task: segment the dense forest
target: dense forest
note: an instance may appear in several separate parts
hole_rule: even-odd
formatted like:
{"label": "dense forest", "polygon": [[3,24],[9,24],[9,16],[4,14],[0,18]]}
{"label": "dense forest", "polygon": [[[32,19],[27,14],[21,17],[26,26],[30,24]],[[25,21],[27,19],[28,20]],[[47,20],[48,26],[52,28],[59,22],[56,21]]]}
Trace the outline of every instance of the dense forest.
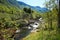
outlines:
{"label": "dense forest", "polygon": [[[60,8],[58,7],[58,0],[50,0],[50,1],[47,1],[45,3],[46,8],[48,8],[49,11],[46,12],[45,13],[38,12],[36,10],[33,10],[30,7],[24,7],[24,6],[18,4],[16,0],[0,0],[0,40],[14,40],[14,38],[10,38],[15,33],[16,30],[20,29],[20,27],[22,27],[25,26],[27,23],[29,23],[29,20],[33,19],[33,20],[36,20],[36,19],[42,17],[44,21],[44,24],[40,24],[40,26],[39,27],[41,27],[41,28],[39,28],[38,32],[35,33],[31,33],[29,35],[23,38],[23,40],[60,40],[59,36],[60,37],[60,34],[59,34],[59,27],[58,27],[58,9]],[[45,26],[45,28],[42,27],[42,26]],[[41,29],[42,28],[42,29]]]}

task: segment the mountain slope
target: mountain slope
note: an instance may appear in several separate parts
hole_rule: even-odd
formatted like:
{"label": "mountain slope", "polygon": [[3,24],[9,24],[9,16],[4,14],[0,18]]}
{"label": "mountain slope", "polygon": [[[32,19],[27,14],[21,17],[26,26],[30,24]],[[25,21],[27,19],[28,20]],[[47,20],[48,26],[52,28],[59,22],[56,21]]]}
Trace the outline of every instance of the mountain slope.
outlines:
{"label": "mountain slope", "polygon": [[49,11],[48,10],[47,8],[42,8],[38,6],[31,6],[23,2],[19,1],[17,2],[23,7],[21,8],[27,7],[32,9],[33,10],[44,13],[45,12]]}
{"label": "mountain slope", "polygon": [[31,8],[31,9],[36,11],[39,12],[43,13],[48,11],[48,9],[46,8],[42,8],[38,6],[31,6],[23,2],[14,0],[0,0],[0,4],[2,4],[8,7],[9,8],[13,7],[17,9],[23,9],[24,7]]}
{"label": "mountain slope", "polygon": [[39,11],[43,13],[48,11],[48,9],[46,8],[42,8],[38,6],[34,7]]}

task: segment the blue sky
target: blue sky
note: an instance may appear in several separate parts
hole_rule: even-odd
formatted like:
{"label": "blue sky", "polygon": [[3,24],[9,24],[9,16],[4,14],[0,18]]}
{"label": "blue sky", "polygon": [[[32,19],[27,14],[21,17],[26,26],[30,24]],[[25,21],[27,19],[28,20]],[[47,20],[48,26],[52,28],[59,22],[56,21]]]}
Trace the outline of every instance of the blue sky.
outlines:
{"label": "blue sky", "polygon": [[16,1],[21,1],[32,6],[37,6],[44,7],[44,4],[45,0],[18,0]]}

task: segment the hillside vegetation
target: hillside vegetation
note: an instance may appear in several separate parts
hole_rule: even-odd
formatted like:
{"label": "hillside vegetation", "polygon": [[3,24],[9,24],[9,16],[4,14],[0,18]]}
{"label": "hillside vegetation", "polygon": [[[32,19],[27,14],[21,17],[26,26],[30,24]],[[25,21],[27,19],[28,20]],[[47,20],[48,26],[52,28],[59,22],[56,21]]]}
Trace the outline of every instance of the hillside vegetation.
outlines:
{"label": "hillside vegetation", "polygon": [[[29,35],[22,39],[25,40],[60,40],[59,36],[60,38],[59,33],[58,29],[57,31],[58,27],[57,23],[59,23],[57,21],[58,17],[57,19],[58,10],[57,12],[58,8],[57,10],[56,6],[51,8],[53,9],[48,11],[49,12],[41,13],[31,9],[30,7],[25,7],[21,5],[15,0],[0,0],[0,36],[1,40],[14,40],[14,38],[8,38],[13,35],[11,34],[14,34],[15,30],[19,29],[20,27],[28,23],[28,21],[32,19],[36,20],[37,18],[42,17],[45,23],[44,24],[40,24],[40,27],[45,26],[45,28],[42,28],[41,30],[41,28],[37,31],[40,31],[35,33],[30,33]],[[49,3],[51,1],[53,0],[51,0],[48,2],[45,3],[47,4],[45,5],[49,5],[49,4],[46,3]],[[52,3],[51,4],[55,5],[56,4]],[[48,6],[46,7],[49,8]]]}

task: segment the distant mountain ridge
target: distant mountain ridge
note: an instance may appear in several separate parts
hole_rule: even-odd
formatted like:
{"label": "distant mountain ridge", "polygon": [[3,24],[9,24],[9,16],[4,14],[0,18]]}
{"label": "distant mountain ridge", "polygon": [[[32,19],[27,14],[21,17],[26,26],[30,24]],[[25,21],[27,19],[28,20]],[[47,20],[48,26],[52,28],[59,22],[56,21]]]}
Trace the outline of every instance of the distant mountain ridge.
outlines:
{"label": "distant mountain ridge", "polygon": [[28,7],[32,9],[33,10],[37,10],[35,11],[42,12],[43,13],[48,11],[48,9],[46,8],[42,8],[38,6],[31,6],[23,2],[19,1],[18,2],[19,4],[25,7]]}
{"label": "distant mountain ridge", "polygon": [[31,9],[36,11],[39,12],[43,13],[48,11],[48,9],[46,8],[42,8],[38,6],[32,6],[20,1],[14,0],[0,0],[0,4],[1,3],[7,6],[8,7],[13,7],[13,6],[19,9],[23,9],[24,7],[31,8]]}
{"label": "distant mountain ridge", "polygon": [[46,8],[42,8],[38,6],[35,7],[38,11],[43,12],[47,12],[49,10]]}

